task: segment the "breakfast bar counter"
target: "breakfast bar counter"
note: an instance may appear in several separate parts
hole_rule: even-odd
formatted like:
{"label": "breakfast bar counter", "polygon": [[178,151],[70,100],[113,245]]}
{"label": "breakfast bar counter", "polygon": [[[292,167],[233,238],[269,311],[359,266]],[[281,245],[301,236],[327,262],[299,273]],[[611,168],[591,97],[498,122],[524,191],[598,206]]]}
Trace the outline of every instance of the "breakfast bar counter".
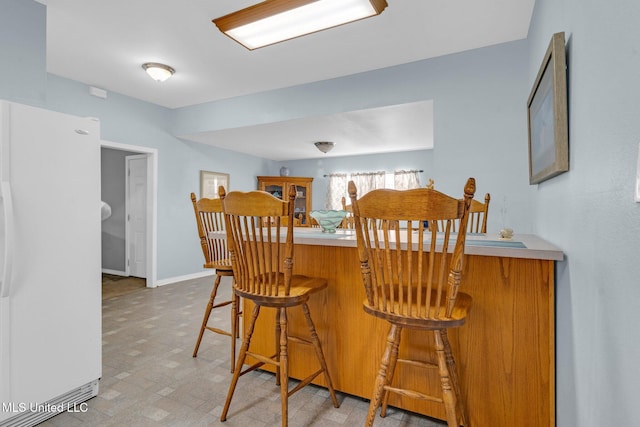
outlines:
{"label": "breakfast bar counter", "polygon": [[[473,305],[466,324],[449,334],[455,352],[461,383],[472,425],[482,427],[555,426],[554,285],[554,262],[563,259],[563,253],[557,248],[534,235],[516,235],[510,240],[500,240],[497,236],[468,234],[461,290],[473,296]],[[319,229],[295,228],[294,273],[327,278],[328,290],[312,296],[309,303],[332,377],[335,388],[342,392],[370,399],[389,324],[363,312],[362,303],[365,299],[354,231],[339,230],[334,234],[322,233]],[[432,391],[439,395],[439,380],[436,369],[426,374],[421,370],[413,372],[410,366],[398,365],[395,378],[411,388]],[[404,398],[391,394],[390,405],[443,420],[445,412],[439,403]],[[252,342],[252,349],[267,353],[275,351],[273,321],[257,323]],[[311,368],[305,363],[315,357],[303,346],[296,346],[290,350],[290,376],[300,379],[306,377]],[[410,347],[404,339],[399,351],[420,354],[434,344],[425,332],[404,331],[414,335]],[[304,336],[307,331],[301,311],[291,310],[289,318],[290,330]],[[249,303],[245,301],[245,313],[249,312]],[[324,385],[322,375],[316,384]]]}

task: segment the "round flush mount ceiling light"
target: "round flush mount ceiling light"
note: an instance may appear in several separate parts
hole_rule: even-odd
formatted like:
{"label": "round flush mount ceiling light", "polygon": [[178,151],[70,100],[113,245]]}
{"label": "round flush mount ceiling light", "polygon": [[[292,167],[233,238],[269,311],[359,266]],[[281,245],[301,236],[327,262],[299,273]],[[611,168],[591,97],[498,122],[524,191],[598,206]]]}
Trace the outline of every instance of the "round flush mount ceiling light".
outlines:
{"label": "round flush mount ceiling light", "polygon": [[314,144],[317,148],[319,150],[324,153],[328,153],[330,151],[334,148],[335,143],[330,141],[319,141],[314,143]]}
{"label": "round flush mount ceiling light", "polygon": [[158,63],[146,63],[141,66],[154,80],[161,82],[165,81],[171,77],[175,72],[173,68],[164,64]]}

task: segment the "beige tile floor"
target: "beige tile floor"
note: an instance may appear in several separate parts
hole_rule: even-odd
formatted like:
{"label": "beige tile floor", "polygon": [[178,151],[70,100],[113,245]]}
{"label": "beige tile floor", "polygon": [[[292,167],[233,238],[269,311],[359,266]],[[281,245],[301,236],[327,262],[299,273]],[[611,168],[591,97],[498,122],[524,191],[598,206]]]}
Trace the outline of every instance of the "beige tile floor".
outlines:
{"label": "beige tile floor", "polygon": [[[202,426],[255,427],[280,425],[280,398],[273,374],[259,371],[251,372],[240,379],[226,422],[221,424],[219,418],[231,378],[228,337],[206,332],[197,357],[192,359],[192,351],[211,287],[212,278],[203,278],[141,291],[134,294],[103,299],[103,369],[98,396],[88,401],[87,412],[63,413],[40,424],[45,427],[102,426]],[[308,385],[289,399],[289,425],[293,427],[304,426],[363,426],[368,407],[367,400],[339,393],[340,408],[334,408],[325,389]],[[420,416],[391,408],[386,418],[377,418],[374,426],[440,427],[445,424]],[[212,317],[211,322],[229,323],[228,311]],[[222,297],[229,296],[230,284],[223,281]]]}

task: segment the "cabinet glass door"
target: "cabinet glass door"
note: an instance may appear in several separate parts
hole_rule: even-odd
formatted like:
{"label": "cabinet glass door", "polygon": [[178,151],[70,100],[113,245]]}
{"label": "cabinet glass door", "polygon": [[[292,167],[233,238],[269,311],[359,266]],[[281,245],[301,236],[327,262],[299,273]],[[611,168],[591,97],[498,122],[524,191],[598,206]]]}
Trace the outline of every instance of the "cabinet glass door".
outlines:
{"label": "cabinet glass door", "polygon": [[306,224],[307,220],[306,203],[307,202],[306,198],[306,194],[307,190],[305,186],[296,186],[296,193],[295,206],[294,210],[296,219],[298,220],[300,225]]}
{"label": "cabinet glass door", "polygon": [[265,187],[265,191],[281,199],[283,198],[283,186],[279,185],[266,185]]}

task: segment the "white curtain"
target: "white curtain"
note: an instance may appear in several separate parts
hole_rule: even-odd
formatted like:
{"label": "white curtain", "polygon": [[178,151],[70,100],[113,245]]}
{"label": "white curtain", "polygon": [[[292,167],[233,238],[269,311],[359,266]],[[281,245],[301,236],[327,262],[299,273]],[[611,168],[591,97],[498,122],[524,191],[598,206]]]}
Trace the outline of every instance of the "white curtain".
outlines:
{"label": "white curtain", "polygon": [[[342,197],[346,197],[346,205],[351,204],[347,192],[347,186],[348,180],[353,180],[356,186],[358,198],[375,189],[385,188],[386,174],[383,170],[376,172],[366,172],[346,174],[347,173],[336,173],[328,175],[329,180],[325,205],[325,209],[334,209],[338,210],[342,209]],[[420,187],[419,176],[420,171],[416,170],[399,170],[394,172],[394,189],[403,190]]]}
{"label": "white curtain", "polygon": [[342,197],[346,197],[347,193],[347,174],[341,174],[337,173],[329,175],[329,180],[327,189],[327,193],[325,205],[326,209],[341,210],[342,208]]}
{"label": "white curtain", "polygon": [[378,172],[360,173],[355,173],[351,174],[351,178],[356,186],[358,199],[365,194],[372,190],[385,187],[385,171],[379,171]]}
{"label": "white curtain", "polygon": [[420,188],[419,175],[419,170],[399,170],[394,172],[394,188],[398,190],[404,190],[416,188]]}

